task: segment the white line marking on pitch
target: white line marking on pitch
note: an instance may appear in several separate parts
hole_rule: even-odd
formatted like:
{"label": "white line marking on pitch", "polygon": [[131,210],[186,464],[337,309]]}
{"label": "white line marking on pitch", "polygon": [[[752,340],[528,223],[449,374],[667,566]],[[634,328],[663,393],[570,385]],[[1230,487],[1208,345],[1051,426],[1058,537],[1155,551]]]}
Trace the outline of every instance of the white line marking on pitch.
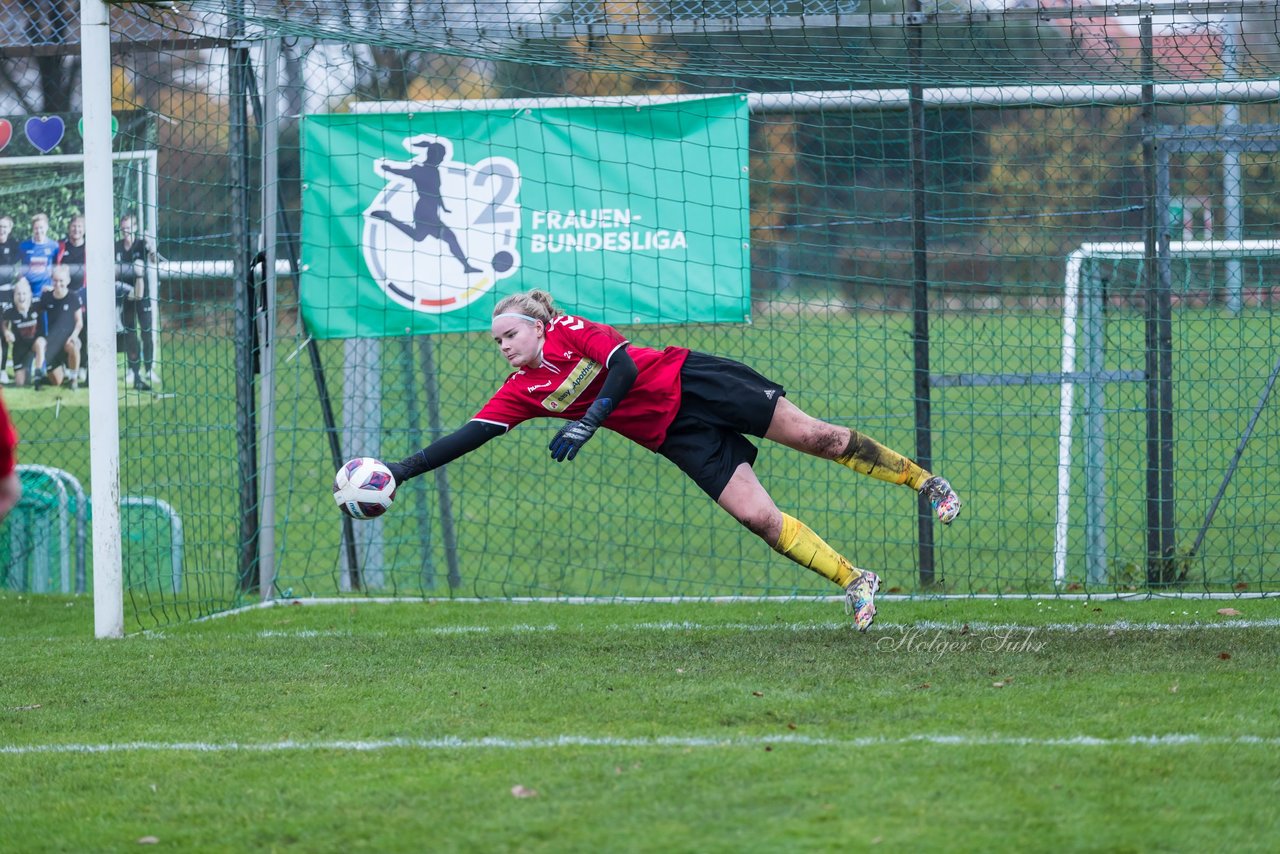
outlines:
{"label": "white line marking on pitch", "polygon": [[0,745],[0,755],[128,753],[133,752],[189,752],[196,753],[322,751],[376,751],[394,749],[427,750],[470,750],[474,749],[529,750],[574,747],[599,748],[725,748],[787,745],[854,749],[893,746],[928,745],[962,747],[1094,747],[1280,746],[1280,737],[1240,736],[1236,737],[1178,734],[1108,738],[1085,736],[1046,738],[922,734],[899,737],[840,739],[791,735],[743,737],[685,737],[627,738],[576,736],[525,739],[493,737],[479,738],[442,737],[436,738],[400,738],[373,740],[287,741],[256,743],[226,742],[136,742],[93,744]]}
{"label": "white line marking on pitch", "polygon": [[[967,622],[921,621],[914,623],[876,623],[871,632],[887,633],[911,631],[961,631],[967,627],[968,632],[1040,632],[1085,633],[1154,632],[1280,628],[1280,618],[1259,620],[1238,620],[1217,622],[1165,623],[1148,623],[1123,620],[1097,624],[1056,623],[1039,625],[975,621]],[[600,629],[611,632],[634,631],[707,631],[712,630],[754,632],[776,631],[797,632],[842,630],[850,625],[845,622],[798,623],[701,623],[685,621],[610,624]],[[530,625],[521,624],[512,626],[465,625],[459,626],[425,626],[414,629],[414,633],[437,635],[453,635],[497,633],[539,633],[578,629],[587,630],[586,626]],[[291,631],[267,629],[257,632],[259,638],[277,638],[355,637],[357,633],[350,630],[301,630]],[[358,632],[360,637],[385,636],[387,632]],[[152,639],[165,639],[164,635],[151,635]]]}
{"label": "white line marking on pitch", "polygon": [[[461,597],[421,597],[417,598],[369,596],[361,597],[287,597],[264,600],[194,618],[191,622],[217,620],[257,610],[298,606],[349,606],[365,604],[507,604],[598,605],[717,603],[785,604],[823,602],[839,604],[843,597],[827,595],[731,596],[680,597],[515,597],[493,598]],[[882,593],[878,598],[881,602],[998,601],[1051,601],[1061,603],[1073,601],[1103,604],[1148,601],[1174,602],[1183,601],[1239,601],[1278,598],[1277,592],[1236,591],[1229,593],[1218,592],[1174,593],[1084,593],[1062,592],[1042,594],[957,594],[922,596]]]}
{"label": "white line marking on pitch", "polygon": [[974,621],[966,623],[923,621],[910,624],[900,624],[886,623],[881,626],[885,629],[901,629],[958,630],[967,625],[970,631],[1049,631],[1070,633],[1106,631],[1123,632],[1151,632],[1231,629],[1280,628],[1280,617],[1259,620],[1231,620],[1218,622],[1154,623],[1119,620],[1107,623],[1055,623],[1039,625]]}
{"label": "white line marking on pitch", "polygon": [[[1023,624],[986,622],[982,621],[954,622],[924,620],[912,623],[877,622],[870,631],[888,632],[914,630],[960,631],[966,628],[972,632],[985,631],[1106,632],[1127,632],[1219,629],[1268,628],[1280,627],[1280,618],[1259,620],[1247,620],[1204,623],[1199,622],[1179,623],[1151,623],[1122,620],[1099,624],[1077,623]],[[802,623],[769,623],[761,624],[739,623],[709,624],[689,622],[650,622],[630,624],[616,624],[606,628],[610,630],[636,629],[666,631],[723,629],[741,631],[804,631],[837,629],[850,626],[848,622]]]}

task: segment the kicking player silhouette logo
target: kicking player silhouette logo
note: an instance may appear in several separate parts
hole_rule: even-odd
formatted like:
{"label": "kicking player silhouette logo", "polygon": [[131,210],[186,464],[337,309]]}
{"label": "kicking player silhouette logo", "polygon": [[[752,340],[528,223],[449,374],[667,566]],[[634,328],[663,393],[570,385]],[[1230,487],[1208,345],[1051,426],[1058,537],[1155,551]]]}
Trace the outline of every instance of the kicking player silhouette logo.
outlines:
{"label": "kicking player silhouette logo", "polygon": [[517,243],[520,221],[518,166],[508,158],[486,158],[473,165],[453,160],[453,143],[445,137],[426,134],[403,139],[403,145],[413,156],[409,161],[374,160],[374,172],[388,182],[364,212],[363,248],[366,266],[391,299],[416,311],[444,313],[465,306],[520,269]]}
{"label": "kicking player silhouette logo", "polygon": [[441,194],[440,164],[445,160],[446,148],[444,143],[425,141],[411,143],[413,147],[425,149],[423,160],[415,160],[403,168],[385,160],[378,163],[385,174],[404,177],[413,182],[417,195],[412,224],[397,220],[389,210],[375,210],[369,215],[376,219],[381,219],[396,227],[417,243],[429,236],[443,241],[468,274],[481,272],[480,268],[471,266],[454,232],[441,218],[441,213],[452,213],[444,204]]}

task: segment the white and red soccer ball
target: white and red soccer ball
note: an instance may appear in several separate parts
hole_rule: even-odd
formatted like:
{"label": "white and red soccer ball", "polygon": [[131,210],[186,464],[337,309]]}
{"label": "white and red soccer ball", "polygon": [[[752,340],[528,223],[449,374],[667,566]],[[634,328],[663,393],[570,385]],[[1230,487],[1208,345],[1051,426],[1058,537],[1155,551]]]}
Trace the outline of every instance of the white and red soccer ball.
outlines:
{"label": "white and red soccer ball", "polygon": [[389,469],[379,460],[367,456],[349,460],[336,473],[333,485],[333,496],[339,508],[347,515],[355,519],[370,519],[383,515],[390,507],[395,497],[396,483]]}

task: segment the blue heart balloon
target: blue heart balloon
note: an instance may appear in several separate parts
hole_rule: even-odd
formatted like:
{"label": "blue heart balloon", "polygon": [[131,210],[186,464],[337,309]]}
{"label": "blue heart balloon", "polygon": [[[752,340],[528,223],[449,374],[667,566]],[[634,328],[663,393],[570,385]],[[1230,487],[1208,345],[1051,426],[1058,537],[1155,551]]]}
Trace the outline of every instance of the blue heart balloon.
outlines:
{"label": "blue heart balloon", "polygon": [[65,123],[59,116],[43,116],[28,118],[24,127],[26,138],[42,153],[47,153],[57,147],[62,140],[65,133]]}

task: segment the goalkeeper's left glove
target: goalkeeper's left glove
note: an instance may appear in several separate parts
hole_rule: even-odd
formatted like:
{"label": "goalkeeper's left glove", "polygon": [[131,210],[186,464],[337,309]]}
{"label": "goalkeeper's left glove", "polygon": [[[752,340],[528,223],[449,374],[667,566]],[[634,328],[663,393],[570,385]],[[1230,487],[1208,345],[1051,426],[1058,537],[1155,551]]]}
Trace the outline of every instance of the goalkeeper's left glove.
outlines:
{"label": "goalkeeper's left glove", "polygon": [[552,458],[558,462],[574,459],[578,451],[594,434],[613,408],[612,400],[605,398],[599,398],[594,401],[581,419],[567,423],[556,433],[549,446]]}

